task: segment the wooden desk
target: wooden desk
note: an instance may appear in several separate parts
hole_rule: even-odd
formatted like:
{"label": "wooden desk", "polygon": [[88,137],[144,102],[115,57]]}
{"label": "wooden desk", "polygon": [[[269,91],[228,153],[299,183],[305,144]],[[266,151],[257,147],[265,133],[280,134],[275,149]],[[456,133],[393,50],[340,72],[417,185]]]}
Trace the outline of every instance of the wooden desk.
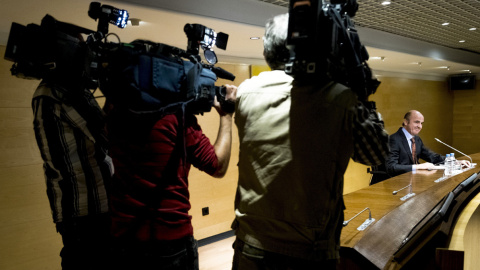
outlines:
{"label": "wooden desk", "polygon": [[[434,182],[443,176],[443,170],[433,171],[418,171],[414,174],[410,173],[403,174],[344,196],[345,206],[345,220],[348,220],[367,207],[371,210],[371,214],[375,221],[362,232],[356,229],[369,218],[368,210],[358,216],[343,228],[341,236],[341,248],[342,264],[344,268],[351,269],[357,267],[361,269],[371,268],[386,269],[398,269],[405,265],[429,240],[440,232],[448,237],[451,229],[457,216],[467,202],[480,191],[480,181],[478,175],[472,176],[473,180],[468,187],[460,189],[459,185],[472,175],[479,173],[479,166],[473,167],[439,182]],[[438,213],[450,192],[453,199],[443,219],[439,219]],[[471,156],[474,163],[480,163],[480,152]],[[416,194],[402,202],[401,198],[410,192]],[[403,188],[410,184],[411,186],[400,191],[394,196],[392,192]]]}

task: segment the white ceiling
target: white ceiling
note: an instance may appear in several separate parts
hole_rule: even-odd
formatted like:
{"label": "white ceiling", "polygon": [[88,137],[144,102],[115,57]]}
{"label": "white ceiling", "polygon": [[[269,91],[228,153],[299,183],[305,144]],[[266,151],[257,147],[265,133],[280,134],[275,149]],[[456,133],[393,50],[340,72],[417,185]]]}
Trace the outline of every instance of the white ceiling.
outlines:
{"label": "white ceiling", "polygon": [[[250,37],[262,37],[264,30],[263,25],[268,18],[274,15],[287,12],[287,8],[256,0],[119,0],[115,1],[102,1],[101,3],[128,10],[131,18],[140,18],[143,22],[138,26],[129,26],[122,30],[110,24],[110,32],[116,33],[120,37],[122,42],[129,42],[135,39],[145,39],[186,49],[187,41],[183,28],[186,23],[200,23],[219,32],[229,33],[227,50],[216,50],[220,62],[229,62],[249,64],[264,64],[262,53],[263,49],[262,40],[251,40]],[[427,79],[445,79],[448,75],[471,72],[480,75],[480,54],[447,47],[386,32],[359,26],[360,39],[365,44],[370,55],[369,65],[378,75],[399,74]],[[39,24],[45,14],[50,14],[58,20],[95,30],[98,24],[86,14],[91,1],[83,0],[0,0],[0,44],[5,45],[7,41],[11,23],[16,22],[25,25],[31,23]],[[384,57],[384,60],[374,59],[375,56]],[[359,0],[360,8],[363,0]]]}

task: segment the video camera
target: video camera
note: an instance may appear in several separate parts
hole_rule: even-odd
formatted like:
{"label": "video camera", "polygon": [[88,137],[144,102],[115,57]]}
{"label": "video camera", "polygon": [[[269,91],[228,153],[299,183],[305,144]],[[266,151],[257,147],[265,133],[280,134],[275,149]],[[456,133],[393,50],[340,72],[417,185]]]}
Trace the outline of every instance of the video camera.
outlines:
{"label": "video camera", "polygon": [[[94,31],[71,24],[58,21],[48,14],[42,20],[41,25],[31,24],[24,26],[17,23],[12,24],[4,59],[15,62],[10,70],[13,76],[29,79],[46,79],[70,85],[79,85],[92,90],[99,88],[110,103],[119,108],[123,107],[133,112],[141,114],[156,112],[165,112],[181,105],[190,112],[197,114],[210,111],[216,95],[225,112],[233,112],[234,104],[225,101],[225,88],[213,85],[218,77],[234,81],[234,75],[218,67],[213,66],[217,61],[213,46],[226,49],[228,34],[220,33],[199,24],[187,24],[184,29],[188,39],[188,51],[167,45],[143,40],[136,40],[131,43],[111,43],[107,41],[109,23],[122,28],[126,27],[129,15],[127,11],[92,1],[87,14],[93,19],[98,20],[98,29]],[[200,45],[205,52],[205,58],[211,64],[203,64],[198,54]],[[87,41],[83,40],[82,34],[87,34]]]}
{"label": "video camera", "polygon": [[360,101],[366,101],[369,95],[374,94],[380,82],[373,78],[371,70],[366,62],[369,58],[367,50],[360,42],[357,32],[351,19],[358,10],[357,0],[291,0],[289,4],[289,22],[287,42],[287,46],[290,50],[290,59],[285,68],[285,72],[301,80],[314,80],[319,77],[324,77],[350,87],[357,95]]}
{"label": "video camera", "polygon": [[[226,87],[218,87],[214,85],[218,77],[230,80],[236,79],[234,75],[218,67],[212,65],[217,62],[212,48],[215,43],[223,43],[221,47],[226,48],[226,42],[228,38],[227,34],[217,35],[214,30],[198,24],[186,24],[184,30],[188,38],[188,51],[165,44],[144,40],[136,40],[127,44],[115,44],[110,47],[99,65],[103,67],[99,83],[100,88],[105,95],[115,106],[124,108],[133,113],[141,115],[163,114],[177,110],[180,106],[190,113],[199,114],[210,111],[216,96],[225,112],[234,112],[234,103],[225,100]],[[205,57],[211,64],[202,63],[199,53],[199,45],[205,50]]]}
{"label": "video camera", "polygon": [[94,14],[96,19],[99,18],[99,29],[104,32],[95,32],[91,30],[71,24],[58,21],[48,14],[41,20],[41,25],[33,24],[29,24],[26,26],[13,22],[11,28],[4,59],[15,62],[11,69],[12,75],[26,79],[65,78],[65,80],[82,77],[84,70],[86,47],[81,34],[91,35],[106,35],[108,32],[108,23],[115,23],[119,28],[124,28],[128,19],[128,12],[106,5],[101,6],[99,2],[91,2],[89,10],[89,14]]}

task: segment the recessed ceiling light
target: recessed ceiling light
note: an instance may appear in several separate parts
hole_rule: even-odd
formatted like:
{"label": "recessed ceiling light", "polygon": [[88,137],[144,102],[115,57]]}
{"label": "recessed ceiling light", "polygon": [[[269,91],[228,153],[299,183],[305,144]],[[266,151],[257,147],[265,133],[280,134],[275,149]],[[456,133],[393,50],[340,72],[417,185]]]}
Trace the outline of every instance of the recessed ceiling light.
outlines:
{"label": "recessed ceiling light", "polygon": [[135,18],[130,18],[128,21],[130,22],[132,26],[139,26],[141,22],[141,19]]}
{"label": "recessed ceiling light", "polygon": [[458,42],[462,43],[467,42],[465,40],[461,40]]}
{"label": "recessed ceiling light", "polygon": [[392,4],[391,3],[391,1],[383,1],[381,4],[385,6],[388,5]]}
{"label": "recessed ceiling light", "polygon": [[447,22],[443,23],[442,22],[442,26],[446,26],[450,24]]}
{"label": "recessed ceiling light", "polygon": [[473,27],[468,30],[473,31],[477,30],[477,28]]}
{"label": "recessed ceiling light", "polygon": [[258,40],[261,38],[259,37],[250,37],[251,40]]}

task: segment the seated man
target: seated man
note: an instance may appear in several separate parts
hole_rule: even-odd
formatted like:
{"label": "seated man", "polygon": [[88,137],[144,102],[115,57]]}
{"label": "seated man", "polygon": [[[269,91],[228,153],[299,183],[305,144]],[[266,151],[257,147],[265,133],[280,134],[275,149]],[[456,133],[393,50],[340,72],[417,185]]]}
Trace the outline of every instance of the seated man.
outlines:
{"label": "seated man", "polygon": [[[405,114],[402,126],[396,133],[390,135],[389,140],[390,152],[386,162],[386,166],[387,172],[391,177],[399,175],[407,172],[419,170],[431,170],[436,168],[434,164],[444,162],[445,157],[438,154],[432,151],[425,146],[418,135],[422,128],[424,117],[419,111],[411,110]],[[471,166],[469,161],[461,160],[462,166]],[[419,157],[427,162],[420,164],[418,163]]]}

